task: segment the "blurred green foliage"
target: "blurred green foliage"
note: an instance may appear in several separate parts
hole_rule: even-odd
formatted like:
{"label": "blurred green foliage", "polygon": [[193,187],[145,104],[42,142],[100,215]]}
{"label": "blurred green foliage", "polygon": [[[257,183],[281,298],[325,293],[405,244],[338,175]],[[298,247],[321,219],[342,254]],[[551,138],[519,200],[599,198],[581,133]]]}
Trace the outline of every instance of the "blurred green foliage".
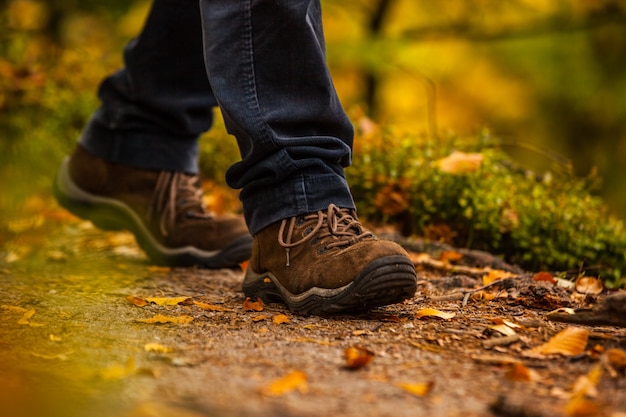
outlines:
{"label": "blurred green foliage", "polygon": [[[530,142],[562,152],[569,141],[579,154],[591,158],[600,151],[579,136],[595,132],[614,132],[602,168],[614,164],[622,155],[623,128],[615,125],[626,112],[625,96],[614,94],[626,83],[623,71],[616,70],[626,55],[620,54],[621,12],[607,24],[605,7],[616,2],[598,0],[593,8],[568,8],[569,1],[559,2],[561,9],[544,0],[513,1],[485,11],[485,2],[470,1],[436,2],[405,0],[325,0],[329,60],[341,95],[358,124],[354,164],[347,172],[362,217],[368,221],[393,223],[407,234],[418,234],[457,245],[488,250],[530,269],[594,269],[613,286],[624,285],[626,237],[622,223],[609,214],[604,200],[595,195],[599,180],[594,174],[575,176],[571,164],[553,164],[553,159],[533,150],[526,161],[502,152],[503,145]],[[139,31],[150,2],[70,1],[0,0],[0,178],[5,185],[0,196],[2,217],[18,215],[23,201],[33,194],[47,195],[53,174],[62,158],[71,150],[84,124],[98,104],[96,93],[100,80],[121,65],[121,49],[128,39]],[[217,126],[201,142],[201,170],[205,177],[222,183],[225,169],[240,157],[234,140],[226,134],[218,118]],[[457,149],[482,155],[477,170],[451,173],[442,169],[440,161]],[[496,126],[496,132],[522,131],[522,139],[495,140],[476,128],[485,123]],[[480,133],[443,134],[463,124]],[[519,162],[549,161],[534,173]],[[380,121],[382,129],[371,124],[359,108]],[[582,100],[593,108],[573,108]]]}

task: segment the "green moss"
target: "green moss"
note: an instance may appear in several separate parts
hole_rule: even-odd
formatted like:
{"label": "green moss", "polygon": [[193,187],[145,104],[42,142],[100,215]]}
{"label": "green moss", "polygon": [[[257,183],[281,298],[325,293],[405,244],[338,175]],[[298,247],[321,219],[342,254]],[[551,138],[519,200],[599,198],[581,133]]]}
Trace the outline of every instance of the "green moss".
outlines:
{"label": "green moss", "polygon": [[[405,234],[426,235],[459,246],[489,251],[529,270],[575,270],[588,268],[598,273],[609,286],[617,287],[626,284],[623,274],[626,263],[626,234],[622,220],[610,216],[603,201],[592,194],[589,184],[597,182],[597,178],[578,178],[567,172],[548,172],[542,175],[520,169],[503,151],[485,144],[484,138],[431,140],[382,132],[359,139],[365,142],[356,149],[353,166],[346,171],[362,218],[374,222],[395,223]],[[482,154],[482,161],[476,170],[454,173],[441,169],[439,162],[456,148]]]}

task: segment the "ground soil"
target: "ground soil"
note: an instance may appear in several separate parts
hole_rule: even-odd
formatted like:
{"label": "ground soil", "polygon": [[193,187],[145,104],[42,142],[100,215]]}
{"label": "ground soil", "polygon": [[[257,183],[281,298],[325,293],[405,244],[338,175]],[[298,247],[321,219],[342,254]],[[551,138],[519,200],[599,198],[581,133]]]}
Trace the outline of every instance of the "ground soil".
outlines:
{"label": "ground soil", "polygon": [[[418,292],[411,300],[358,316],[304,317],[291,314],[281,305],[265,305],[263,311],[245,311],[241,270],[166,269],[150,266],[129,234],[98,231],[82,221],[62,219],[55,223],[48,218],[45,226],[24,226],[0,247],[0,416],[181,417],[214,416],[547,416],[595,415],[617,417],[626,415],[626,379],[623,372],[603,365],[603,351],[613,348],[626,350],[626,329],[620,326],[573,325],[589,331],[585,353],[574,355],[528,356],[527,351],[541,345],[570,324],[546,320],[547,312],[559,307],[577,308],[599,304],[607,294],[585,297],[547,282],[532,281],[533,274],[510,268],[515,275],[481,291],[472,290],[484,284],[477,263],[494,258],[468,253],[453,266],[441,258],[442,251],[413,245],[419,275]],[[371,361],[359,369],[348,369],[344,350],[356,346],[371,352]],[[510,341],[491,328],[496,318],[522,325]],[[173,306],[139,303],[149,297],[189,297]],[[193,318],[189,323],[147,323],[139,321],[157,316]],[[426,307],[455,315],[451,318],[416,318],[416,313]],[[572,395],[588,375],[592,381],[580,404],[573,405]],[[273,383],[289,375],[301,375],[291,391]],[[407,387],[423,389],[418,395],[409,391]],[[601,370],[601,376],[594,380],[594,370]]]}

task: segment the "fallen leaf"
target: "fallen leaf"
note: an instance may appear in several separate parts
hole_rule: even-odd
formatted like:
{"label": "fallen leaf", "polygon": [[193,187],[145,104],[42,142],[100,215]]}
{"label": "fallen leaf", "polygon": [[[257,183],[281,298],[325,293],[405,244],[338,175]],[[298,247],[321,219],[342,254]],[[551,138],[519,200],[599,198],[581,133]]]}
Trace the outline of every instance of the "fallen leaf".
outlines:
{"label": "fallen leaf", "polygon": [[148,271],[152,272],[156,272],[165,273],[171,272],[171,267],[166,266],[162,266],[152,265],[147,267]]}
{"label": "fallen leaf", "polygon": [[195,301],[194,300],[193,304],[204,310],[213,311],[233,311],[230,309],[222,306]]}
{"label": "fallen leaf", "polygon": [[259,297],[256,298],[256,301],[251,301],[250,297],[246,297],[246,298],[243,305],[244,311],[255,311],[259,312],[264,310],[264,305],[262,299]]}
{"label": "fallen leaf", "polygon": [[160,344],[154,343],[149,343],[144,345],[144,350],[148,352],[165,353],[169,353],[174,351],[174,349],[170,347],[164,346]]}
{"label": "fallen leaf", "polygon": [[477,301],[491,301],[496,298],[496,294],[485,292],[487,291],[479,291],[475,292],[471,295],[471,299]]}
{"label": "fallen leaf", "polygon": [[28,325],[30,322],[31,317],[35,314],[36,311],[33,309],[26,311],[23,316],[19,319],[17,323],[21,325]]}
{"label": "fallen leaf", "polygon": [[135,362],[133,358],[129,357],[125,365],[113,365],[100,371],[100,375],[103,379],[110,380],[114,380],[123,378],[135,373],[136,369]]}
{"label": "fallen leaf", "polygon": [[502,270],[489,270],[488,274],[484,276],[483,277],[482,281],[483,285],[487,285],[499,280],[501,280],[515,276],[515,274]]}
{"label": "fallen leaf", "polygon": [[398,383],[397,386],[406,391],[416,396],[422,397],[428,395],[432,388],[434,382],[423,382],[421,383]]}
{"label": "fallen leaf", "polygon": [[4,310],[13,312],[18,313],[23,313],[21,314],[28,312],[29,310],[25,308],[17,306],[2,305],[1,309],[2,308]]}
{"label": "fallen leaf", "polygon": [[148,303],[145,299],[138,297],[130,295],[125,298],[125,299],[135,305],[141,307],[146,306]]}
{"label": "fallen leaf", "polygon": [[546,281],[551,283],[555,283],[557,282],[554,277],[551,273],[542,271],[537,273],[533,276],[533,281]]}
{"label": "fallen leaf", "polygon": [[193,321],[193,317],[184,315],[185,316],[177,316],[173,317],[161,315],[158,314],[148,319],[139,319],[136,321],[151,324],[162,324],[166,323],[183,324],[187,324]]}
{"label": "fallen leaf", "polygon": [[569,280],[561,278],[555,278],[555,280],[557,284],[558,287],[569,289],[573,289],[575,287],[575,283]]}
{"label": "fallen leaf", "polygon": [[185,305],[189,305],[193,303],[193,300],[189,297],[147,297],[145,301],[162,306],[166,306]]}
{"label": "fallen leaf", "polygon": [[448,320],[454,317],[455,317],[456,313],[450,313],[442,312],[438,310],[431,308],[425,308],[418,311],[417,311],[415,315],[417,319],[420,319],[426,317],[435,317],[440,318],[446,320]]}
{"label": "fallen leaf", "polygon": [[495,324],[502,324],[507,326],[513,329],[523,329],[523,326],[520,325],[505,319],[499,318],[492,318],[491,321]]}
{"label": "fallen leaf", "polygon": [[31,355],[40,358],[48,360],[59,360],[64,361],[68,360],[68,355],[72,354],[73,352],[74,351],[70,351],[70,352],[51,355],[42,354],[33,352],[30,352]]}
{"label": "fallen leaf", "polygon": [[607,363],[613,370],[624,373],[626,370],[626,352],[620,349],[612,348],[607,350],[605,354]]}
{"label": "fallen leaf", "polygon": [[239,265],[243,272],[246,272],[248,267],[249,261],[247,260],[240,263],[239,264]]}
{"label": "fallen leaf", "polygon": [[435,162],[437,163],[441,171],[452,174],[462,174],[475,172],[481,166],[483,159],[483,155],[480,153],[468,153],[457,151],[453,151],[450,155]]}
{"label": "fallen leaf", "polygon": [[511,336],[516,334],[515,330],[505,324],[496,324],[494,325],[488,327],[488,328],[498,332],[506,336]]}
{"label": "fallen leaf", "polygon": [[575,283],[575,287],[577,292],[584,294],[592,294],[597,295],[601,293],[604,289],[602,281],[594,277],[586,277],[582,276],[577,279]]}
{"label": "fallen leaf", "polygon": [[568,327],[563,330],[552,337],[549,341],[542,345],[536,347],[531,350],[531,353],[537,353],[541,355],[546,355],[559,354],[565,356],[575,356],[583,353],[587,344],[589,333],[589,331],[585,329],[577,327]]}
{"label": "fallen leaf", "polygon": [[523,364],[518,362],[517,363],[511,364],[505,374],[506,378],[512,381],[519,382],[529,382],[533,381],[538,380],[538,376],[535,371],[531,370]]}
{"label": "fallen leaf", "polygon": [[254,322],[258,322],[263,321],[269,318],[267,317],[269,316],[262,314],[264,315],[259,315],[251,317],[251,320]]}
{"label": "fallen leaf", "polygon": [[44,326],[44,324],[35,322],[31,320],[32,316],[37,312],[33,309],[30,310],[26,311],[22,317],[18,320],[17,324],[22,325],[27,325],[31,327],[40,327]]}
{"label": "fallen leaf", "polygon": [[278,315],[274,315],[272,318],[273,323],[277,325],[287,323],[291,322],[290,321],[289,317],[283,314],[276,314]]}
{"label": "fallen leaf", "polygon": [[374,353],[364,348],[358,347],[349,347],[344,350],[344,355],[346,362],[346,369],[354,370],[362,368],[372,361],[374,357]]}
{"label": "fallen leaf", "polygon": [[572,388],[570,399],[565,408],[565,415],[569,417],[581,417],[604,416],[604,414],[600,403],[594,400],[598,395],[598,391],[597,387],[603,373],[602,364],[596,363],[590,370],[588,374],[578,377]]}
{"label": "fallen leaf", "polygon": [[464,255],[458,252],[454,251],[444,251],[439,255],[439,260],[445,262],[452,262],[461,260],[464,256]]}
{"label": "fallen leaf", "polygon": [[275,380],[261,389],[261,394],[268,396],[281,396],[297,389],[300,393],[306,393],[308,390],[308,379],[306,373],[299,371],[294,371],[279,379]]}

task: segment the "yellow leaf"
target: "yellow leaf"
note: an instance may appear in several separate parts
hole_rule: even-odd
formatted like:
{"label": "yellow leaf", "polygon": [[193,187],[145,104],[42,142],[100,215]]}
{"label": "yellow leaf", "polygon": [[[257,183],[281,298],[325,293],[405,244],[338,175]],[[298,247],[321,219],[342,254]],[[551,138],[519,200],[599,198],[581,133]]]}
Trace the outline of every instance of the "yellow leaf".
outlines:
{"label": "yellow leaf", "polygon": [[29,311],[28,309],[17,306],[2,305],[2,309],[8,311],[18,313],[25,313]]}
{"label": "yellow leaf", "polygon": [[374,357],[374,353],[366,349],[359,347],[349,347],[344,350],[344,354],[346,361],[346,368],[353,370],[362,368],[372,361]]}
{"label": "yellow leaf", "polygon": [[192,302],[191,298],[187,297],[148,297],[144,300],[162,306],[173,306],[181,304],[186,306]]}
{"label": "yellow leaf", "polygon": [[427,395],[430,391],[433,385],[433,382],[424,382],[420,383],[400,383],[396,385],[406,391],[416,396],[422,397]]}
{"label": "yellow leaf", "polygon": [[426,317],[435,317],[440,318],[446,320],[448,320],[452,318],[457,314],[453,313],[447,313],[431,308],[425,308],[416,312],[416,318],[419,319]]}
{"label": "yellow leaf", "polygon": [[483,285],[487,285],[498,280],[509,278],[514,276],[516,275],[509,272],[501,270],[490,270],[488,274],[489,275],[483,276]]}
{"label": "yellow leaf", "polygon": [[483,155],[480,153],[468,153],[457,151],[453,151],[450,155],[435,162],[437,163],[441,171],[452,174],[462,174],[476,172],[481,165],[483,160]]}
{"label": "yellow leaf", "polygon": [[276,380],[261,389],[261,394],[268,396],[281,396],[295,390],[297,390],[302,393],[306,393],[308,390],[308,379],[306,373],[299,371],[294,371],[281,378]]}
{"label": "yellow leaf", "polygon": [[148,271],[153,272],[161,272],[166,273],[171,271],[171,267],[166,266],[162,266],[152,265],[148,267]]}
{"label": "yellow leaf", "polygon": [[103,379],[110,380],[120,379],[128,376],[136,372],[135,360],[130,356],[125,365],[114,365],[100,371],[100,375]]}
{"label": "yellow leaf", "polygon": [[[31,321],[30,320],[35,313],[36,312],[33,308],[24,313],[24,315],[19,319],[17,323],[21,325],[31,325]],[[36,323],[34,327],[38,326],[37,325]]]}
{"label": "yellow leaf", "polygon": [[136,321],[150,324],[163,323],[186,324],[190,323],[193,319],[193,317],[184,315],[185,316],[177,316],[173,317],[161,315],[156,315],[151,318],[147,319],[140,319]]}
{"label": "yellow leaf", "polygon": [[291,322],[290,321],[289,317],[283,314],[276,314],[278,315],[274,315],[272,318],[273,323],[277,325],[287,323]]}
{"label": "yellow leaf", "polygon": [[174,349],[170,347],[165,346],[155,343],[149,343],[144,345],[144,350],[148,352],[164,353],[168,353],[173,352]]}
{"label": "yellow leaf", "polygon": [[250,318],[254,322],[259,322],[267,319],[268,317],[267,315],[261,314],[263,315],[258,315]]}
{"label": "yellow leaf", "polygon": [[563,330],[552,337],[549,341],[544,344],[534,348],[531,352],[543,355],[559,354],[565,356],[573,356],[581,354],[585,351],[588,339],[589,331],[585,329],[576,327],[568,327]]}
{"label": "yellow leaf", "polygon": [[222,306],[205,303],[197,301],[194,301],[193,304],[204,310],[213,311],[231,311],[231,310],[227,308]]}

